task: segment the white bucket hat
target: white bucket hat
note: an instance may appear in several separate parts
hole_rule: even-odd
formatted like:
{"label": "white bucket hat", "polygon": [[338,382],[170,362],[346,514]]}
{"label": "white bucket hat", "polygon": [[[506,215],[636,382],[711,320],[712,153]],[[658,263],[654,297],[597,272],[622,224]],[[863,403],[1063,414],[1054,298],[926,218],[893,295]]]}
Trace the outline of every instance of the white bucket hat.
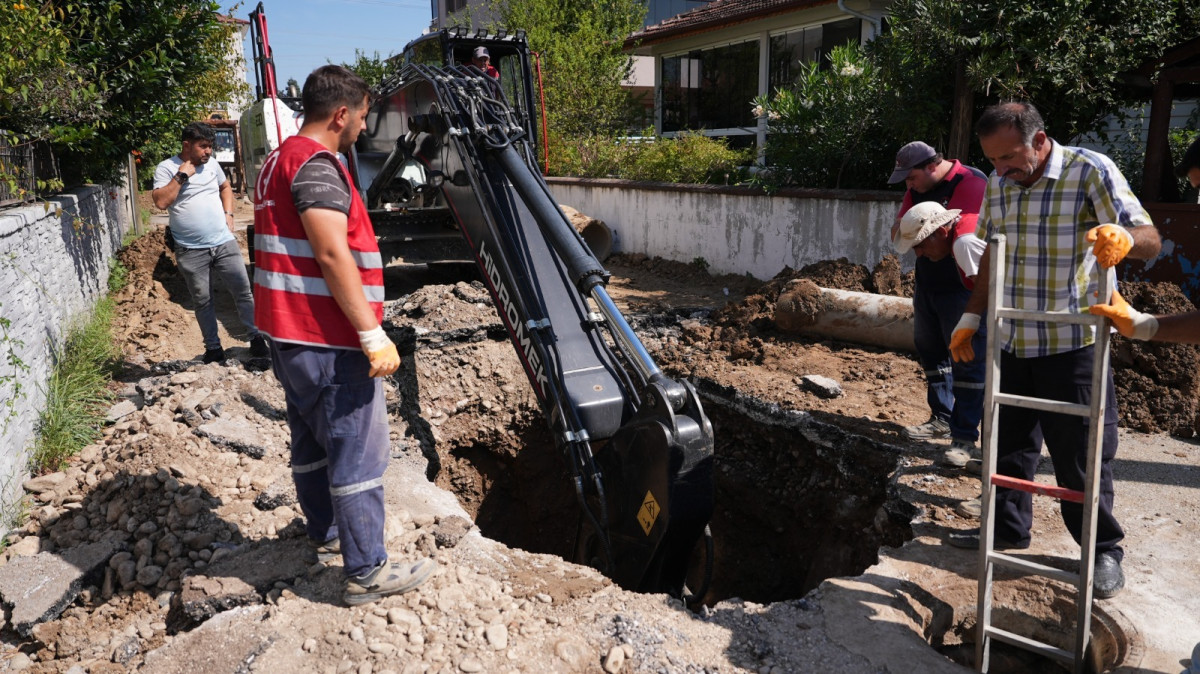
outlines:
{"label": "white bucket hat", "polygon": [[902,218],[893,244],[898,254],[904,254],[923,241],[940,227],[956,221],[962,209],[946,209],[937,202],[930,201],[919,203],[911,207]]}

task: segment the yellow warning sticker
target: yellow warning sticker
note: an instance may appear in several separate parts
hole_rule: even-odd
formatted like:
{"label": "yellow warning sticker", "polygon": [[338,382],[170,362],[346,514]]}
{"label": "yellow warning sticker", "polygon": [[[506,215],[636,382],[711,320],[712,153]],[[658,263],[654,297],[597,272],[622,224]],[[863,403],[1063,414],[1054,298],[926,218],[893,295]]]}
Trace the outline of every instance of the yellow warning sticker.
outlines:
{"label": "yellow warning sticker", "polygon": [[649,534],[660,512],[660,507],[650,491],[648,491],[638,512],[637,518],[647,536]]}

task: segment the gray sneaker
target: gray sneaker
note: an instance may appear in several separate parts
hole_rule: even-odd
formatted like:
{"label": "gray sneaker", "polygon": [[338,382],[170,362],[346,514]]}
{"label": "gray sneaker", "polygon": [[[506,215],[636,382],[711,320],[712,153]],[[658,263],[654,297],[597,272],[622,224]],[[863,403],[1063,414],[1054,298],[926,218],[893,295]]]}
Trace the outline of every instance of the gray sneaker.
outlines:
{"label": "gray sneaker", "polygon": [[340,538],[336,537],[326,542],[322,543],[316,540],[309,538],[307,540],[310,551],[309,561],[314,562],[327,563],[341,559]]}
{"label": "gray sneaker", "polygon": [[970,519],[978,519],[981,514],[981,498],[976,498],[969,500],[959,502],[955,508],[955,512],[962,517]]}
{"label": "gray sneaker", "polygon": [[412,562],[405,562],[389,564],[386,560],[377,567],[363,576],[352,576],[347,578],[343,599],[347,605],[356,606],[376,601],[390,595],[401,594],[414,589],[426,581],[437,567],[437,563],[428,557]]}
{"label": "gray sneaker", "polygon": [[913,440],[926,440],[944,438],[949,436],[950,431],[948,422],[939,418],[934,416],[929,419],[926,423],[915,426],[905,427],[903,430],[904,435]]}
{"label": "gray sneaker", "polygon": [[962,468],[967,466],[972,459],[978,460],[982,458],[980,450],[975,443],[959,439],[953,439],[949,448],[943,456],[943,463],[950,466]]}

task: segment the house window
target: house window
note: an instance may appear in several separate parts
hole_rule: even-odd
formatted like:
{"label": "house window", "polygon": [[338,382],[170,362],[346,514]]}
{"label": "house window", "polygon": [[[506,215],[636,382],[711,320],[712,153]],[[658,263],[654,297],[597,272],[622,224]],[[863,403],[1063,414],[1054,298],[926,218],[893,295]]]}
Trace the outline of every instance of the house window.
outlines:
{"label": "house window", "polygon": [[466,7],[468,3],[468,0],[447,0],[447,13],[454,13]]}
{"label": "house window", "polygon": [[751,111],[751,102],[758,92],[759,42],[754,40],[662,58],[662,132],[671,132],[689,129],[724,129],[755,126],[756,122]]}
{"label": "house window", "polygon": [[861,20],[852,18],[791,31],[771,36],[770,40],[769,69],[769,81],[772,89],[793,84],[800,73],[800,65],[815,62],[822,68],[828,67],[826,55],[836,46],[858,42],[861,38]]}

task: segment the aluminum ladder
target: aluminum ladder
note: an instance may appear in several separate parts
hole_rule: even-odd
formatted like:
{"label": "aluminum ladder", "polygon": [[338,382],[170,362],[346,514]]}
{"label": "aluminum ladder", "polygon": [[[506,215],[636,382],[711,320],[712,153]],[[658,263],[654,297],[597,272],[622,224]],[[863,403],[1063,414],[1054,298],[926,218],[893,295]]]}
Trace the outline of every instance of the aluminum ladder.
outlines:
{"label": "aluminum ladder", "polygon": [[[1076,674],[1084,673],[1090,636],[1096,532],[1104,415],[1106,407],[1106,375],[1109,365],[1109,327],[1106,318],[1083,313],[1025,311],[1000,306],[1004,281],[1005,235],[995,235],[989,238],[990,258],[986,354],[988,366],[985,385],[984,428],[981,440],[983,460],[980,529],[977,636],[975,660],[979,672],[988,672],[990,648],[993,639],[1073,665]],[[1097,326],[1091,404],[1085,405],[1000,393],[1000,369],[999,328],[1001,319],[1018,319]],[[1081,492],[995,474],[1000,404],[1031,409],[1090,418],[1085,491]],[[1083,504],[1083,521],[1079,573],[1074,573],[995,551],[993,513],[997,486],[1048,496]],[[996,565],[1025,573],[1038,575],[1076,585],[1078,612],[1074,652],[992,626],[993,573]],[[1115,283],[1115,270],[1097,268],[1102,278],[1099,301],[1107,303]]]}

